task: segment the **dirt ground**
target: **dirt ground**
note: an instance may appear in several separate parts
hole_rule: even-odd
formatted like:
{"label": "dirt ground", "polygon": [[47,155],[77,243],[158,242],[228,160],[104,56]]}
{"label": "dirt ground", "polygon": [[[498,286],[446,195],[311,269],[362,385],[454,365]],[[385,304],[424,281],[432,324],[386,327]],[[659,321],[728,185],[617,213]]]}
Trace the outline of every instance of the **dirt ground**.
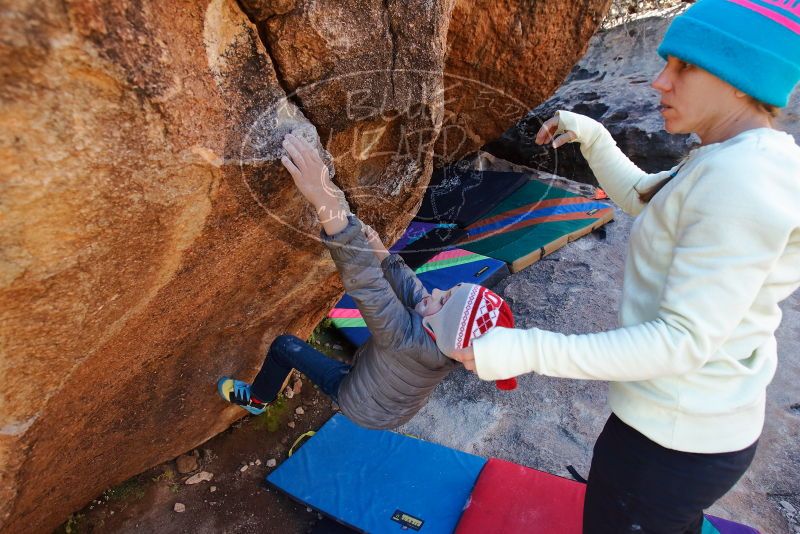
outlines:
{"label": "dirt ground", "polygon": [[[197,462],[197,468],[186,474],[179,474],[174,460],[155,467],[99,495],[83,509],[73,514],[55,531],[62,534],[113,532],[118,533],[241,533],[248,532],[293,534],[332,532],[336,527],[316,513],[266,485],[263,480],[275,468],[267,466],[273,458],[279,466],[288,456],[289,450],[297,439],[309,430],[317,430],[336,412],[330,399],[302,377],[300,393],[290,393],[292,398],[283,397],[262,416],[245,416],[228,429],[189,453]],[[315,333],[314,340],[318,349],[345,360],[352,354],[352,348],[327,328]],[[214,474],[211,480],[188,485],[185,480],[201,472]],[[174,509],[179,502],[186,510],[179,513]],[[290,382],[290,387],[301,376],[297,375]]]}

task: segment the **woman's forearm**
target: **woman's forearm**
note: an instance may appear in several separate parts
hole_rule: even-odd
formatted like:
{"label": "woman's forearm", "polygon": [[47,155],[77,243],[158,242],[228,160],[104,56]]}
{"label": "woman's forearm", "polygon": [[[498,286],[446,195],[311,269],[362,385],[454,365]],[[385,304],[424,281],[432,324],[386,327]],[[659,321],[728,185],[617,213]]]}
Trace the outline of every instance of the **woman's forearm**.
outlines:
{"label": "woman's forearm", "polygon": [[628,213],[637,215],[645,205],[639,200],[638,185],[651,175],[642,170],[623,154],[610,134],[604,126],[590,117],[562,110],[558,112],[560,131],[573,131],[576,135],[582,152],[601,186],[615,203]]}

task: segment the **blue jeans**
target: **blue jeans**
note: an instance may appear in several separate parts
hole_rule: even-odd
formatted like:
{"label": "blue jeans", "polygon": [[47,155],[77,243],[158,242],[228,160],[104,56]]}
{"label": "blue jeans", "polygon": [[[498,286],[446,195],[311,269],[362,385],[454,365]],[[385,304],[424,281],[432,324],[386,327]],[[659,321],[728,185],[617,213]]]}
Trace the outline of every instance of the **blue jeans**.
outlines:
{"label": "blue jeans", "polygon": [[251,394],[262,402],[268,403],[274,401],[277,397],[283,384],[293,369],[297,369],[335,401],[338,402],[338,389],[343,378],[349,373],[351,366],[330,358],[326,356],[295,336],[289,335],[281,335],[274,340],[269,349],[262,367],[251,386]]}

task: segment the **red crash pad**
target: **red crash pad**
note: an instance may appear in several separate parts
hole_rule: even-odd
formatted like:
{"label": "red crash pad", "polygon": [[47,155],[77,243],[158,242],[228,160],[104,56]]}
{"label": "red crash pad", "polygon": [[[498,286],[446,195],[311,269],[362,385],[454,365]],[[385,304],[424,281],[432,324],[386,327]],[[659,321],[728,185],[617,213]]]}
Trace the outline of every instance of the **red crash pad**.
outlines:
{"label": "red crash pad", "polygon": [[501,532],[505,534],[555,533],[562,534],[582,534],[582,513],[585,485],[574,481],[491,457],[484,467],[456,529],[456,534],[484,534],[490,532]]}

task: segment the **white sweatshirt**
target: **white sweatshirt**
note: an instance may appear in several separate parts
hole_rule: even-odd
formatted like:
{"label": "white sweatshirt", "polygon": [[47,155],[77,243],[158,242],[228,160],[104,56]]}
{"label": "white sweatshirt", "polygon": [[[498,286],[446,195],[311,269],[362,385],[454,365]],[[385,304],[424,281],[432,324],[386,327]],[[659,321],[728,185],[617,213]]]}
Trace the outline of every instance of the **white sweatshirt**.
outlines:
{"label": "white sweatshirt", "polygon": [[632,227],[626,263],[618,329],[594,334],[565,335],[533,328],[529,330],[498,328],[475,340],[474,347],[478,377],[487,380],[503,379],[533,371],[548,376],[612,381],[609,392],[610,407],[619,418],[664,447],[689,452],[710,453],[736,451],[751,445],[760,435],[764,422],[766,389],[778,365],[774,333],[782,318],[778,304],[800,286],[800,149],[788,134],[765,128],[746,131],[727,141],[694,149],[676,175],[646,206],[637,197],[676,169],[647,175],[623,155],[604,126],[587,117],[561,110],[559,129],[575,131],[582,151],[603,189],[627,212],[638,216]]}

